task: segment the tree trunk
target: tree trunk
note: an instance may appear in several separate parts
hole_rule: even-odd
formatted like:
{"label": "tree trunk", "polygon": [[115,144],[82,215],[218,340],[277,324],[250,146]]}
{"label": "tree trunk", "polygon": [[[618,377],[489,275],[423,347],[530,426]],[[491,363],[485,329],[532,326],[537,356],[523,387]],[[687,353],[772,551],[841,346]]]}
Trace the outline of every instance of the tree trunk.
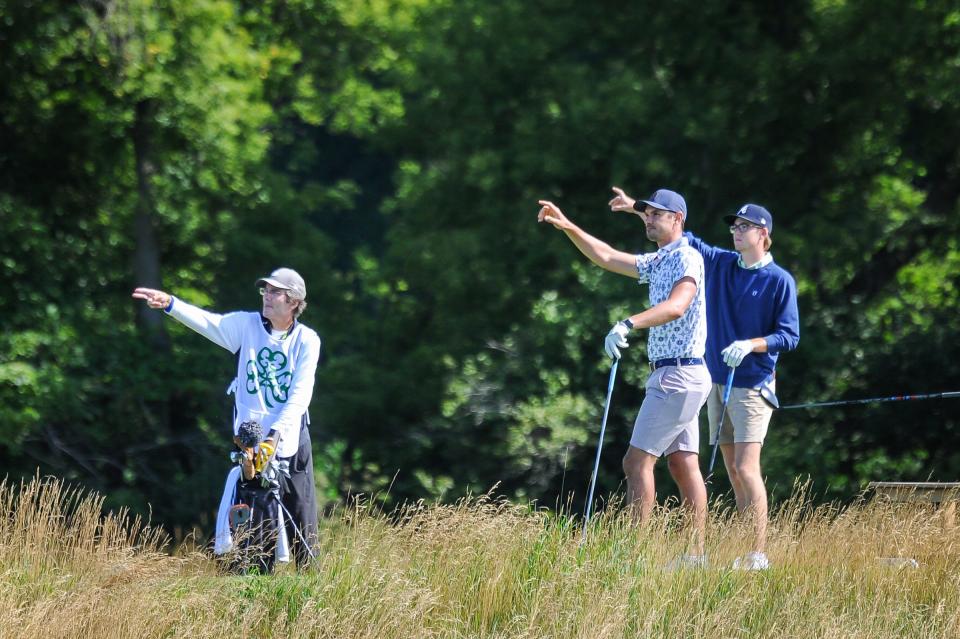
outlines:
{"label": "tree trunk", "polygon": [[[136,102],[132,133],[137,183],[137,199],[134,223],[135,250],[133,260],[134,279],[137,285],[158,289],[162,288],[160,272],[159,248],[154,226],[155,208],[151,180],[156,171],[152,158],[152,119],[155,105],[149,98]],[[168,353],[172,350],[169,337],[165,330],[163,313],[150,307],[138,300],[137,315],[137,324],[148,344],[158,353]],[[146,401],[144,415],[144,426],[153,433],[152,438],[170,431],[170,406],[168,400]],[[136,458],[125,463],[136,463]],[[144,461],[145,465],[149,467],[149,461]]]}
{"label": "tree trunk", "polygon": [[[135,115],[132,132],[138,190],[134,226],[135,249],[133,266],[136,285],[161,289],[159,248],[153,223],[154,213],[154,204],[151,181],[155,169],[151,159],[151,147],[150,140],[153,105],[152,101],[146,99],[138,101],[135,107]],[[163,315],[142,303],[138,304],[137,319],[138,325],[154,346],[169,351],[170,343],[164,327]]]}

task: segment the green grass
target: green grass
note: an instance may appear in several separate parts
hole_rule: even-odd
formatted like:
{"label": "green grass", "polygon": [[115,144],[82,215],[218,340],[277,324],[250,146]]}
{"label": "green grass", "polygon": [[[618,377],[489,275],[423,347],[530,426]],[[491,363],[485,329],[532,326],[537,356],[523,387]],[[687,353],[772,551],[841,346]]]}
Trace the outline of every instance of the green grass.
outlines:
{"label": "green grass", "polygon": [[[596,639],[606,637],[848,637],[960,637],[960,545],[934,510],[862,502],[846,508],[809,506],[802,490],[773,513],[767,547],[774,568],[761,573],[740,573],[728,568],[735,557],[747,550],[750,528],[717,503],[713,505],[707,543],[710,569],[667,572],[662,566],[687,547],[679,511],[659,509],[648,527],[637,530],[621,515],[602,513],[593,520],[586,545],[580,546],[581,529],[567,517],[483,497],[448,505],[417,504],[387,516],[360,505],[324,522],[322,543],[315,569],[299,574],[285,567],[273,576],[224,576],[210,557],[189,548],[170,549],[161,535],[122,513],[103,514],[101,497],[72,491],[57,480],[36,478],[18,485],[0,484],[0,503],[10,515],[0,521],[0,634],[4,637],[193,637],[398,637],[572,637]],[[879,557],[915,557],[920,568],[899,568],[881,563]]]}

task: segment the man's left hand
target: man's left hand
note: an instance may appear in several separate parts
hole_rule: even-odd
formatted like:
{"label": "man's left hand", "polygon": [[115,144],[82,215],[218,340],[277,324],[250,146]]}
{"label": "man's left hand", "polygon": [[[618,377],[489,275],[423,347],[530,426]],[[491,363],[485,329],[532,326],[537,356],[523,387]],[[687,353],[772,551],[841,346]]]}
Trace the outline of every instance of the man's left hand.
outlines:
{"label": "man's left hand", "polygon": [[735,367],[739,366],[747,355],[753,351],[753,345],[751,340],[739,340],[734,342],[720,352],[723,358],[723,360],[728,366]]}

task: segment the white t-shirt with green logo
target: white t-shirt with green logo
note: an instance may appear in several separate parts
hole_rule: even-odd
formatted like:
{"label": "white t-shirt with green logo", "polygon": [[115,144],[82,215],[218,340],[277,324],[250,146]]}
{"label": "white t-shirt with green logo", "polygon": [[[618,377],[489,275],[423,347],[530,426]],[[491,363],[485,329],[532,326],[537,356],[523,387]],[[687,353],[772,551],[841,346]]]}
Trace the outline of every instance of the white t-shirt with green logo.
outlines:
{"label": "white t-shirt with green logo", "polygon": [[175,298],[169,315],[232,353],[238,353],[237,375],[234,386],[235,404],[234,435],[240,423],[251,420],[260,422],[264,435],[274,428],[280,435],[277,456],[288,457],[297,453],[302,418],[307,412],[312,395],[321,342],[316,332],[297,321],[288,333],[273,335],[264,327],[260,314],[255,312],[233,312],[222,315],[209,312]]}

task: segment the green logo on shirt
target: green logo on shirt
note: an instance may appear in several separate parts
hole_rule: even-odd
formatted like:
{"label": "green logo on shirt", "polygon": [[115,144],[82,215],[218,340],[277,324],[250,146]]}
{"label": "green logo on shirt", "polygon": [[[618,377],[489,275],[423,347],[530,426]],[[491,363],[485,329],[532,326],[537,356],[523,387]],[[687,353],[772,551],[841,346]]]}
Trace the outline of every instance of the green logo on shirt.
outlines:
{"label": "green logo on shirt", "polygon": [[282,351],[271,351],[268,347],[264,347],[257,354],[256,361],[249,360],[246,367],[247,376],[246,381],[246,389],[249,394],[256,394],[259,388],[264,389],[264,400],[268,408],[274,408],[272,401],[283,403],[287,401],[292,374],[288,371],[284,371],[287,364],[287,358]]}

